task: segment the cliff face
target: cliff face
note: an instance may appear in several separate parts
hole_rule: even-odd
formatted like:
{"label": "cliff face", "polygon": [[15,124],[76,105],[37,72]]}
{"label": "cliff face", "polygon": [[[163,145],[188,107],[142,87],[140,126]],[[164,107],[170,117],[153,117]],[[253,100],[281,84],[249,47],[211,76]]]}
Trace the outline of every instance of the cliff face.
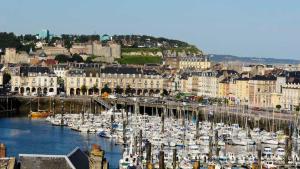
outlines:
{"label": "cliff face", "polygon": [[192,56],[197,55],[203,55],[203,52],[199,50],[200,51],[194,51],[184,50],[184,49],[179,51],[173,50],[164,50],[164,54],[163,55],[167,57],[184,57],[194,55]]}
{"label": "cliff face", "polygon": [[124,48],[126,49],[122,49],[122,56],[146,56],[165,57],[184,57],[192,55],[203,55],[203,53],[202,51],[197,49],[198,48],[178,48],[168,49],[150,48]]}

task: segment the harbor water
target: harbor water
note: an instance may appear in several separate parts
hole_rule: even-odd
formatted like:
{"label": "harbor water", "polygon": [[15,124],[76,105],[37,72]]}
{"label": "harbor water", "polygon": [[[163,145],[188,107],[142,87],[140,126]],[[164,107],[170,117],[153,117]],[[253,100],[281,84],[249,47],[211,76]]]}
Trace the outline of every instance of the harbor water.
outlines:
{"label": "harbor water", "polygon": [[79,147],[83,150],[90,150],[92,144],[99,144],[105,152],[105,157],[109,160],[110,164],[110,168],[118,168],[118,164],[119,160],[122,156],[122,147],[114,144],[110,140],[103,138],[99,137],[95,134],[84,134],[77,132],[73,131],[67,127],[63,127],[53,126],[48,122],[44,120],[32,120],[28,118],[2,118],[0,121],[0,143],[6,144],[7,148],[7,156],[13,156],[18,157],[18,154],[58,154],[65,155],[72,151],[74,148]]}

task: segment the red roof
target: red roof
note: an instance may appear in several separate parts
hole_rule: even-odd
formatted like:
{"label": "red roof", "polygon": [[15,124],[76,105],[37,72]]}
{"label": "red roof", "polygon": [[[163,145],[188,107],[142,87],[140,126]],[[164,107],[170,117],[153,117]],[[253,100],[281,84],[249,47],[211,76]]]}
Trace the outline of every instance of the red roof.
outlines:
{"label": "red roof", "polygon": [[57,63],[59,62],[54,59],[48,59],[45,61],[46,65],[50,66],[48,65],[52,65],[59,64]]}

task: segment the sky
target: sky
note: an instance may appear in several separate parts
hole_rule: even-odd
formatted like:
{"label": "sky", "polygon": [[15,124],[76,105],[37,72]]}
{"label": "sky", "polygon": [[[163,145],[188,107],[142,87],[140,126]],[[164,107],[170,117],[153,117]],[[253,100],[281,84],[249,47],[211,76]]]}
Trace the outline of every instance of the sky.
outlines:
{"label": "sky", "polygon": [[287,58],[300,60],[300,0],[179,0],[65,0],[1,0],[0,9],[0,32],[14,32],[17,34],[23,34],[27,33],[36,34],[42,29],[49,29],[51,33],[58,35],[63,33],[86,34],[102,34],[106,33],[111,35],[118,34],[144,34],[181,40],[195,45],[205,53],[210,54],[229,54],[238,56],[259,57]]}

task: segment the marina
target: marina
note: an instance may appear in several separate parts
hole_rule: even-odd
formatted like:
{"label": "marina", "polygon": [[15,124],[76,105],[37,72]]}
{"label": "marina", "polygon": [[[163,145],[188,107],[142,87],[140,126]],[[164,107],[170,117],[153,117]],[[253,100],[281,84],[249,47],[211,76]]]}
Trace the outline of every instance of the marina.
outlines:
{"label": "marina", "polygon": [[[203,168],[213,167],[218,168],[253,168],[261,166],[265,168],[271,167],[280,168],[285,166],[298,168],[299,155],[298,144],[300,140],[296,129],[299,123],[293,115],[270,112],[257,112],[241,106],[234,107],[218,105],[206,105],[196,104],[192,102],[168,101],[147,97],[142,98],[136,97],[105,99],[98,97],[88,98],[53,98],[43,99],[43,111],[41,111],[39,99],[35,99],[36,104],[32,99],[25,101],[30,109],[38,112],[30,111],[28,118],[3,118],[1,124],[2,135],[0,140],[6,144],[8,149],[8,155],[17,157],[22,152],[37,154],[65,154],[77,146],[85,150],[90,149],[91,145],[97,143],[103,148],[111,168],[129,168],[133,166],[147,168],[161,168],[161,164],[166,168],[193,168],[196,164]],[[40,116],[40,112],[51,112],[44,116]],[[35,140],[31,140],[32,135],[37,136]],[[39,144],[38,148],[34,147]]]}
{"label": "marina", "polygon": [[297,130],[293,130],[291,125],[296,126],[296,122],[290,125],[287,131],[272,126],[268,127],[268,131],[262,128],[257,124],[252,126],[248,125],[249,118],[244,119],[241,125],[233,122],[241,122],[233,118],[229,121],[215,121],[213,111],[206,114],[199,112],[191,115],[187,111],[181,110],[177,115],[165,108],[162,112],[141,113],[140,107],[135,99],[135,103],[134,110],[130,111],[123,109],[117,109],[115,107],[97,114],[92,113],[92,108],[88,109],[78,114],[70,114],[66,113],[48,117],[47,120],[55,126],[66,126],[72,130],[84,133],[94,133],[95,136],[105,139],[113,144],[123,146],[123,152],[122,157],[118,162],[120,168],[124,169],[132,166],[145,168],[150,166],[154,168],[193,168],[193,166],[198,165],[204,168],[212,167],[217,168],[250,168],[262,166],[264,168],[280,168],[286,166],[289,168],[296,168],[299,164],[299,152],[297,148],[300,141],[298,135]]}

